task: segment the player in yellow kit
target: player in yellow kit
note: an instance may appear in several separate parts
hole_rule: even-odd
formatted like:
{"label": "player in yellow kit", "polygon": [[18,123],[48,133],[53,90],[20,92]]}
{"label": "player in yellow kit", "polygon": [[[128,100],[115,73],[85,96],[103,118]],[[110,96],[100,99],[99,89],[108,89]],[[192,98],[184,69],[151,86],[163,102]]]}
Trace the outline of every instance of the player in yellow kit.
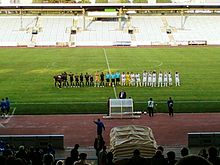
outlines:
{"label": "player in yellow kit", "polygon": [[130,75],[128,71],[126,74],[126,86],[130,86]]}
{"label": "player in yellow kit", "polygon": [[95,74],[95,83],[94,87],[99,87],[100,83],[99,85],[100,81],[99,78],[99,74],[98,70]]}

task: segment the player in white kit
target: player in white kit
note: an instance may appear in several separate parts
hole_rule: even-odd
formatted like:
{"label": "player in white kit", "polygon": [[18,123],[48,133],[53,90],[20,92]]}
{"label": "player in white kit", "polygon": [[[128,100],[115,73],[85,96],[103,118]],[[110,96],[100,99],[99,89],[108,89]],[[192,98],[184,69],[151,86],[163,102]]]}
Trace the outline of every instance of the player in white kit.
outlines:
{"label": "player in white kit", "polygon": [[164,74],[164,87],[167,87],[168,85],[168,75],[166,71]]}
{"label": "player in white kit", "polygon": [[147,72],[145,70],[143,73],[142,82],[142,86],[146,87],[147,85]]}
{"label": "player in white kit", "polygon": [[137,72],[135,76],[136,80],[136,84],[137,88],[139,85],[141,88],[141,80],[139,72],[138,74]]}
{"label": "player in white kit", "polygon": [[175,75],[175,84],[176,86],[180,86],[180,77],[178,72],[176,72]]}
{"label": "player in white kit", "polygon": [[131,82],[130,81],[131,86],[135,86],[135,75],[132,71],[130,75],[130,80]]}
{"label": "player in white kit", "polygon": [[148,86],[152,86],[152,73],[150,71],[148,74]]}
{"label": "player in white kit", "polygon": [[121,75],[121,80],[122,86],[125,86],[126,84],[126,74],[123,72]]}
{"label": "player in white kit", "polygon": [[162,87],[163,86],[162,81],[162,79],[163,75],[161,71],[160,70],[158,77],[158,87]]}
{"label": "player in white kit", "polygon": [[168,72],[168,85],[171,86],[172,86],[172,76],[170,72]]}
{"label": "player in white kit", "polygon": [[156,87],[156,71],[153,71],[152,78],[152,87]]}

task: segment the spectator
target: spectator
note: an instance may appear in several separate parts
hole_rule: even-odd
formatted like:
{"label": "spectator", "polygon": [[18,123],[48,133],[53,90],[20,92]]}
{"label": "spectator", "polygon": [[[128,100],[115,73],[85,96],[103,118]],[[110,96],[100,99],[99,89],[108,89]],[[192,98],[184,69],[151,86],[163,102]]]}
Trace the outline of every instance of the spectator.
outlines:
{"label": "spectator", "polygon": [[170,150],[167,154],[167,159],[168,165],[176,165],[174,164],[178,161],[175,159],[175,152],[171,151]]}
{"label": "spectator", "polygon": [[105,143],[101,135],[98,135],[96,139],[95,137],[94,147],[96,151],[96,155],[98,158],[99,153],[102,149],[105,144]]}
{"label": "spectator", "polygon": [[57,165],[64,165],[64,164],[63,160],[58,160],[56,164]]}
{"label": "spectator", "polygon": [[85,153],[81,153],[79,156],[80,160],[75,162],[74,165],[90,165],[90,164],[86,162],[87,154]]}
{"label": "spectator", "polygon": [[107,164],[105,165],[115,165],[115,163],[113,163],[113,156],[112,152],[108,152],[107,155],[107,162],[106,160]]}
{"label": "spectator", "polygon": [[2,155],[1,154],[0,159],[1,165],[6,165],[6,158]]}
{"label": "spectator", "polygon": [[14,151],[10,146],[9,144],[6,144],[5,149],[3,152],[3,156],[6,157],[6,160],[9,156],[10,158],[13,154],[14,156]]}
{"label": "spectator", "polygon": [[164,148],[162,146],[158,146],[157,150],[160,150],[162,153],[163,156]]}
{"label": "spectator", "polygon": [[204,148],[202,149],[201,149],[198,155],[201,156],[206,159],[208,158],[207,150]]}
{"label": "spectator", "polygon": [[155,154],[152,158],[151,161],[151,165],[167,165],[168,164],[167,161],[162,154],[162,151],[161,150],[157,150]]}
{"label": "spectator", "polygon": [[97,135],[101,135],[102,137],[102,130],[105,130],[105,127],[103,123],[99,118],[96,122],[95,120],[94,122],[97,126]]}
{"label": "spectator", "polygon": [[79,160],[79,151],[78,153],[79,144],[75,144],[74,148],[71,150],[71,154],[72,162],[73,164],[74,162]]}
{"label": "spectator", "polygon": [[208,160],[214,165],[220,165],[220,157],[218,157],[218,151],[216,147],[210,147],[208,150]]}
{"label": "spectator", "polygon": [[55,159],[55,150],[52,146],[52,144],[48,144],[47,150],[47,154],[48,153],[52,154]]}
{"label": "spectator", "polygon": [[146,163],[146,159],[140,156],[140,151],[137,149],[136,148],[133,152],[133,155],[131,159],[129,160],[128,165],[145,165]]}
{"label": "spectator", "polygon": [[54,156],[50,153],[46,153],[45,155],[44,153],[43,160],[43,165],[53,165],[54,161]]}
{"label": "spectator", "polygon": [[106,146],[104,145],[102,149],[103,150],[99,152],[98,159],[98,165],[106,165],[107,163],[106,164],[107,160],[107,155]]}
{"label": "spectator", "polygon": [[6,144],[2,141],[0,141],[0,152],[3,152],[5,150]]}
{"label": "spectator", "polygon": [[31,159],[32,163],[32,165],[42,165],[43,161],[42,163],[43,155],[43,154],[38,147],[37,148],[36,147],[33,155]]}
{"label": "spectator", "polygon": [[67,157],[65,160],[65,165],[73,165],[73,161],[72,157]]}
{"label": "spectator", "polygon": [[207,160],[204,158],[200,156],[194,155],[187,155],[189,156],[185,156],[179,160],[176,164],[177,165],[212,165],[212,163],[211,163]]}
{"label": "spectator", "polygon": [[181,156],[184,157],[188,155],[189,155],[189,149],[185,147],[183,147],[180,152],[181,152]]}
{"label": "spectator", "polygon": [[25,160],[20,158],[16,158],[14,161],[14,165],[28,165],[28,164]]}
{"label": "spectator", "polygon": [[27,157],[27,153],[24,146],[19,146],[19,149],[15,156],[17,158],[19,158],[27,162],[28,158]]}
{"label": "spectator", "polygon": [[27,156],[29,164],[30,164],[30,161],[31,163],[34,156],[34,147],[31,146],[27,152]]}

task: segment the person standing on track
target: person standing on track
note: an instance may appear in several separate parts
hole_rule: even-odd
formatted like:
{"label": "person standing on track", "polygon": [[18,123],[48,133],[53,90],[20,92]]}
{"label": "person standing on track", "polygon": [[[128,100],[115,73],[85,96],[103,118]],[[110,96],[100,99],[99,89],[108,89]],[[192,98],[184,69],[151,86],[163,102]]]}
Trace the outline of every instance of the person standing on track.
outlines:
{"label": "person standing on track", "polygon": [[148,111],[150,117],[153,117],[154,113],[154,102],[152,98],[151,97],[147,103],[147,107]]}
{"label": "person standing on track", "polygon": [[5,116],[7,119],[10,109],[10,102],[8,98],[9,97],[6,97],[5,102],[5,108],[6,112]]}
{"label": "person standing on track", "polygon": [[169,116],[173,116],[173,105],[174,103],[171,97],[169,97],[169,101],[168,99],[167,103],[169,114]]}
{"label": "person standing on track", "polygon": [[6,107],[6,103],[3,97],[2,100],[0,104],[1,108],[2,116],[1,114],[2,118],[5,118],[5,113]]}
{"label": "person standing on track", "polygon": [[97,121],[93,121],[97,126],[97,135],[101,135],[102,137],[102,130],[105,130],[105,127],[103,123],[100,119],[97,119]]}
{"label": "person standing on track", "polygon": [[122,90],[119,94],[119,99],[126,99],[126,92]]}

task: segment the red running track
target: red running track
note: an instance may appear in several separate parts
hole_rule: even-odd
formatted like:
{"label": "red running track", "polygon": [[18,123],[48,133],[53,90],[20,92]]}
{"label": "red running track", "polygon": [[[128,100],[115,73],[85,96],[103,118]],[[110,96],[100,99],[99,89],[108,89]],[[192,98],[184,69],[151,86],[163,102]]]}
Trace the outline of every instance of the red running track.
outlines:
{"label": "red running track", "polygon": [[174,117],[170,117],[166,114],[162,114],[160,113],[151,118],[143,114],[140,119],[102,119],[102,115],[45,115],[47,116],[39,115],[28,115],[22,116],[18,115],[14,116],[9,119],[0,119],[0,134],[4,135],[11,134],[64,134],[64,142],[66,147],[71,147],[77,143],[84,147],[89,146],[93,146],[94,139],[96,135],[96,125],[92,122],[98,118],[99,118],[103,121],[106,127],[106,131],[104,131],[103,136],[108,146],[109,142],[109,134],[112,127],[118,126],[135,124],[136,125],[141,125],[150,127],[153,131],[153,133],[158,144],[166,146],[178,146],[187,145],[187,132],[205,132],[220,131],[220,113],[207,113],[177,114],[176,113]]}

